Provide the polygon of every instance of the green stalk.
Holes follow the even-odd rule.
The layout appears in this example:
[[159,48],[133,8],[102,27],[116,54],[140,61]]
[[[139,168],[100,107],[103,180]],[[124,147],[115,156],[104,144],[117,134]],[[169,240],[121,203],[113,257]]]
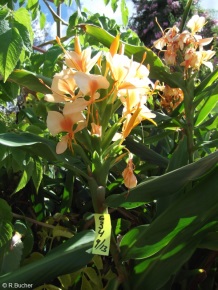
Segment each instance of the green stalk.
[[[119,248],[117,244],[114,236],[112,231],[111,236],[110,253],[111,253],[118,275],[118,279],[120,284],[122,284],[124,290],[130,290],[130,286],[128,282],[128,275],[125,266],[123,265],[121,260]],[[88,180],[90,190],[92,197],[92,201],[95,213],[108,213],[108,207],[106,206],[105,199],[105,187],[101,186],[98,186],[96,180],[92,177],[91,176]]]
[[186,88],[183,90],[184,94],[184,104],[185,112],[186,124],[185,128],[187,137],[187,144],[189,160],[189,163],[191,163],[195,160],[194,159],[193,155],[194,151],[194,108],[193,104],[194,94],[193,96],[194,90],[194,82],[192,78],[188,81],[186,81]]

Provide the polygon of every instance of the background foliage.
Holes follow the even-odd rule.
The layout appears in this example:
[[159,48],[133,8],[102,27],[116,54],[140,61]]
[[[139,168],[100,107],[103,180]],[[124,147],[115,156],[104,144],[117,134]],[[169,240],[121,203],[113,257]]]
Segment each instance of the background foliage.
[[[131,135],[125,141],[125,145],[134,155],[135,171],[139,185],[128,192],[123,184],[121,173],[127,165],[123,159],[109,170],[106,201],[112,221],[112,232],[111,251],[109,256],[98,256],[91,253],[94,237],[93,207],[90,184],[87,180],[87,165],[90,161],[86,151],[75,145],[73,155],[69,150],[59,156],[55,150],[58,137],[52,137],[47,129],[46,120],[48,111],[58,109],[58,104],[44,102],[44,95],[50,91],[53,76],[63,68],[63,51],[54,40],[39,44],[35,42],[32,21],[38,17],[42,30],[46,23],[46,17],[39,4],[39,0],[17,1],[1,1],[0,12],[0,102],[1,106],[0,123],[0,283],[32,283],[35,289],[162,289],[217,289],[218,189],[217,176],[218,114],[218,70],[214,60],[214,71],[201,70],[196,78],[193,86],[183,79],[183,72],[171,71],[159,56],[143,45],[142,41],[151,48],[151,41],[157,37],[158,30],[149,24],[156,16],[163,30],[178,21],[183,22],[182,13],[187,14],[193,1],[171,1],[180,3],[180,8],[165,12],[170,14],[169,23],[164,25],[165,11],[159,5],[163,2],[166,9],[173,6],[166,5],[166,1],[153,1],[148,10],[144,6],[150,4],[143,1],[134,2],[141,13],[130,21],[130,25],[134,30],[117,25],[115,20],[102,16],[98,13],[91,15],[82,11],[80,1],[75,1],[77,9],[69,18],[69,23],[65,23],[58,11],[63,2],[67,5],[71,6],[73,1],[45,1],[50,8],[52,2],[57,6],[57,10],[50,9],[50,13],[57,24],[57,33],[60,37],[60,22],[67,27],[66,34],[61,39],[67,49],[72,50],[74,45],[74,36],[78,34],[83,48],[91,46],[95,52],[99,49],[107,50],[115,36],[120,33],[121,42],[125,42],[125,54],[140,63],[147,51],[145,64],[150,66],[150,77],[172,87],[181,88],[190,99],[182,102],[172,111],[161,105],[161,95],[155,95],[148,102],[149,108],[156,113],[156,126],[146,121],[134,128]],[[111,1],[103,1],[114,9],[121,9],[123,23],[127,25],[128,15],[125,1]],[[217,33],[217,30],[205,31],[206,36]],[[188,116],[187,103],[192,109],[192,115]],[[191,132],[188,121],[189,117],[193,118]],[[214,39],[214,48],[217,49],[217,43]],[[190,148],[190,134],[193,140]]]

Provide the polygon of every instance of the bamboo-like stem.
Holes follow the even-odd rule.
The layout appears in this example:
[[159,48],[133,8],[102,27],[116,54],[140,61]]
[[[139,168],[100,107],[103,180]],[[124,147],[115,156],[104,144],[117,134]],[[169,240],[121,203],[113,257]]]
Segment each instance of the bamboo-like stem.
[[194,99],[193,93],[194,89],[193,88],[193,80],[191,79],[187,84],[186,90],[184,90],[184,104],[185,110],[186,126],[185,131],[186,129],[187,143],[188,153],[189,159],[189,163],[192,163],[194,160],[193,156],[194,150],[194,137],[193,139],[194,133],[194,116],[193,97]]
[[[119,248],[117,244],[114,236],[112,231],[111,236],[110,253],[111,253],[113,260],[117,270],[119,283],[122,283],[123,289],[126,290],[130,290],[130,287],[128,281],[128,277],[125,266],[122,263],[120,256]],[[108,213],[108,209],[105,203],[105,187],[101,186],[98,186],[96,180],[92,177],[90,177],[88,181],[89,182],[89,186],[92,198],[92,202],[94,209],[95,212],[105,214],[103,213]]]

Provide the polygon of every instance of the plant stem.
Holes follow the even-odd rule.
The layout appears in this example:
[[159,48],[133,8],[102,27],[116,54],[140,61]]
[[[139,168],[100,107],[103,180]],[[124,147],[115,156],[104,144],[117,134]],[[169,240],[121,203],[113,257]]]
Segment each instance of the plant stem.
[[192,78],[187,84],[186,89],[182,92],[184,92],[184,105],[185,109],[186,125],[187,144],[189,160],[189,163],[192,163],[194,160],[193,156],[194,148],[194,137],[193,139],[194,131],[194,114],[193,101],[194,95],[193,97],[194,85]]
[[40,226],[49,228],[54,229],[55,227],[55,226],[45,223],[41,222],[25,216],[14,213],[12,213],[13,217],[22,219],[26,219],[25,220],[35,224],[40,225]]

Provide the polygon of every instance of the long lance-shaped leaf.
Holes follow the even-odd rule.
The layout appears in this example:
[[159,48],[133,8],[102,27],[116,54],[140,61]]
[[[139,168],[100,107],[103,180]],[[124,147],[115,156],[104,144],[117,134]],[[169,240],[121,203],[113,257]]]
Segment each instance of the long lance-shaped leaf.
[[[172,74],[167,71],[169,71],[168,67],[164,65],[159,57],[150,49],[144,46],[136,46],[125,43],[125,54],[130,57],[134,56],[133,57],[135,61],[142,62],[145,53],[147,54],[146,58],[145,63],[150,65],[150,73],[149,77],[152,79],[159,80],[166,83],[172,87],[178,87],[182,88],[184,84],[183,76],[182,73],[174,73]],[[80,24],[79,26],[88,34],[92,36],[105,46],[109,48],[111,44],[115,37],[103,29],[97,26],[90,24]]]
[[39,156],[49,161],[63,165],[67,168],[72,170],[75,173],[80,176],[84,176],[87,180],[90,177],[86,173],[86,168],[79,158],[72,156],[72,153],[68,152],[61,154],[56,154],[56,142],[30,133],[23,133],[19,134],[11,133],[4,133],[0,135],[0,144],[10,147],[19,147],[23,150],[27,152],[31,152],[32,155]]
[[208,116],[213,109],[217,106],[218,100],[218,83],[214,89],[212,89],[211,93],[207,99],[205,97],[205,102],[201,109],[200,110],[198,114],[195,122],[195,126],[199,126]]
[[218,77],[218,68],[217,68],[207,76],[200,84],[200,85],[195,88],[195,93],[194,93],[196,97],[196,99],[198,95],[204,90],[210,86],[217,81]]
[[[9,77],[8,80],[9,81],[16,83],[21,86],[28,88],[28,89],[36,92],[40,92],[45,94],[47,93],[51,93],[51,90],[46,86],[51,86],[51,84],[52,80],[41,75],[38,75],[26,70],[21,69],[17,69],[12,72]],[[41,79],[46,85],[43,84],[40,80]]]
[[[123,238],[120,245],[123,259],[138,258],[145,258],[153,255],[158,252],[163,248],[180,233],[185,231],[186,228],[192,227],[197,229],[201,229],[202,225],[201,223],[208,219],[208,216],[214,216],[218,207],[218,197],[215,193],[218,189],[218,184],[216,181],[216,174],[218,173],[218,169],[216,169],[205,178],[194,188],[182,195],[169,204],[167,209],[159,216],[147,227],[143,226],[137,227],[128,232]],[[208,187],[210,187],[210,192],[208,192]]]
[[[217,230],[218,223],[217,221],[218,197],[216,193],[218,189],[217,177],[218,169],[216,169],[205,178],[192,190],[181,196],[170,205],[168,209],[151,224],[147,229],[139,230],[136,236],[134,232],[137,228],[126,234],[121,242],[121,252],[124,259],[135,258],[147,258],[135,267],[135,285],[134,289],[140,289],[143,284],[146,289],[153,290],[160,289],[164,284],[191,256],[200,242],[204,238],[206,234]],[[155,275],[158,275],[158,279],[154,279]]]
[[91,251],[94,239],[94,231],[84,231],[77,234],[64,243],[53,250],[43,258],[35,262],[22,267],[18,270],[0,277],[0,284],[5,283],[9,285],[8,283],[14,283],[23,284],[21,283],[33,284],[34,287],[50,281],[58,276],[76,271],[84,267],[91,260],[93,256],[91,253]]
[[196,162],[182,167],[176,170],[170,172],[161,176],[152,178],[147,181],[143,182],[129,192],[128,196],[126,198],[127,192],[120,194],[112,195],[107,198],[106,202],[109,207],[118,208],[116,207],[133,208],[139,206],[140,202],[142,204],[164,197],[171,195],[176,193],[187,185],[188,183],[200,178],[214,168],[218,161],[218,151],[217,151],[202,159]]

